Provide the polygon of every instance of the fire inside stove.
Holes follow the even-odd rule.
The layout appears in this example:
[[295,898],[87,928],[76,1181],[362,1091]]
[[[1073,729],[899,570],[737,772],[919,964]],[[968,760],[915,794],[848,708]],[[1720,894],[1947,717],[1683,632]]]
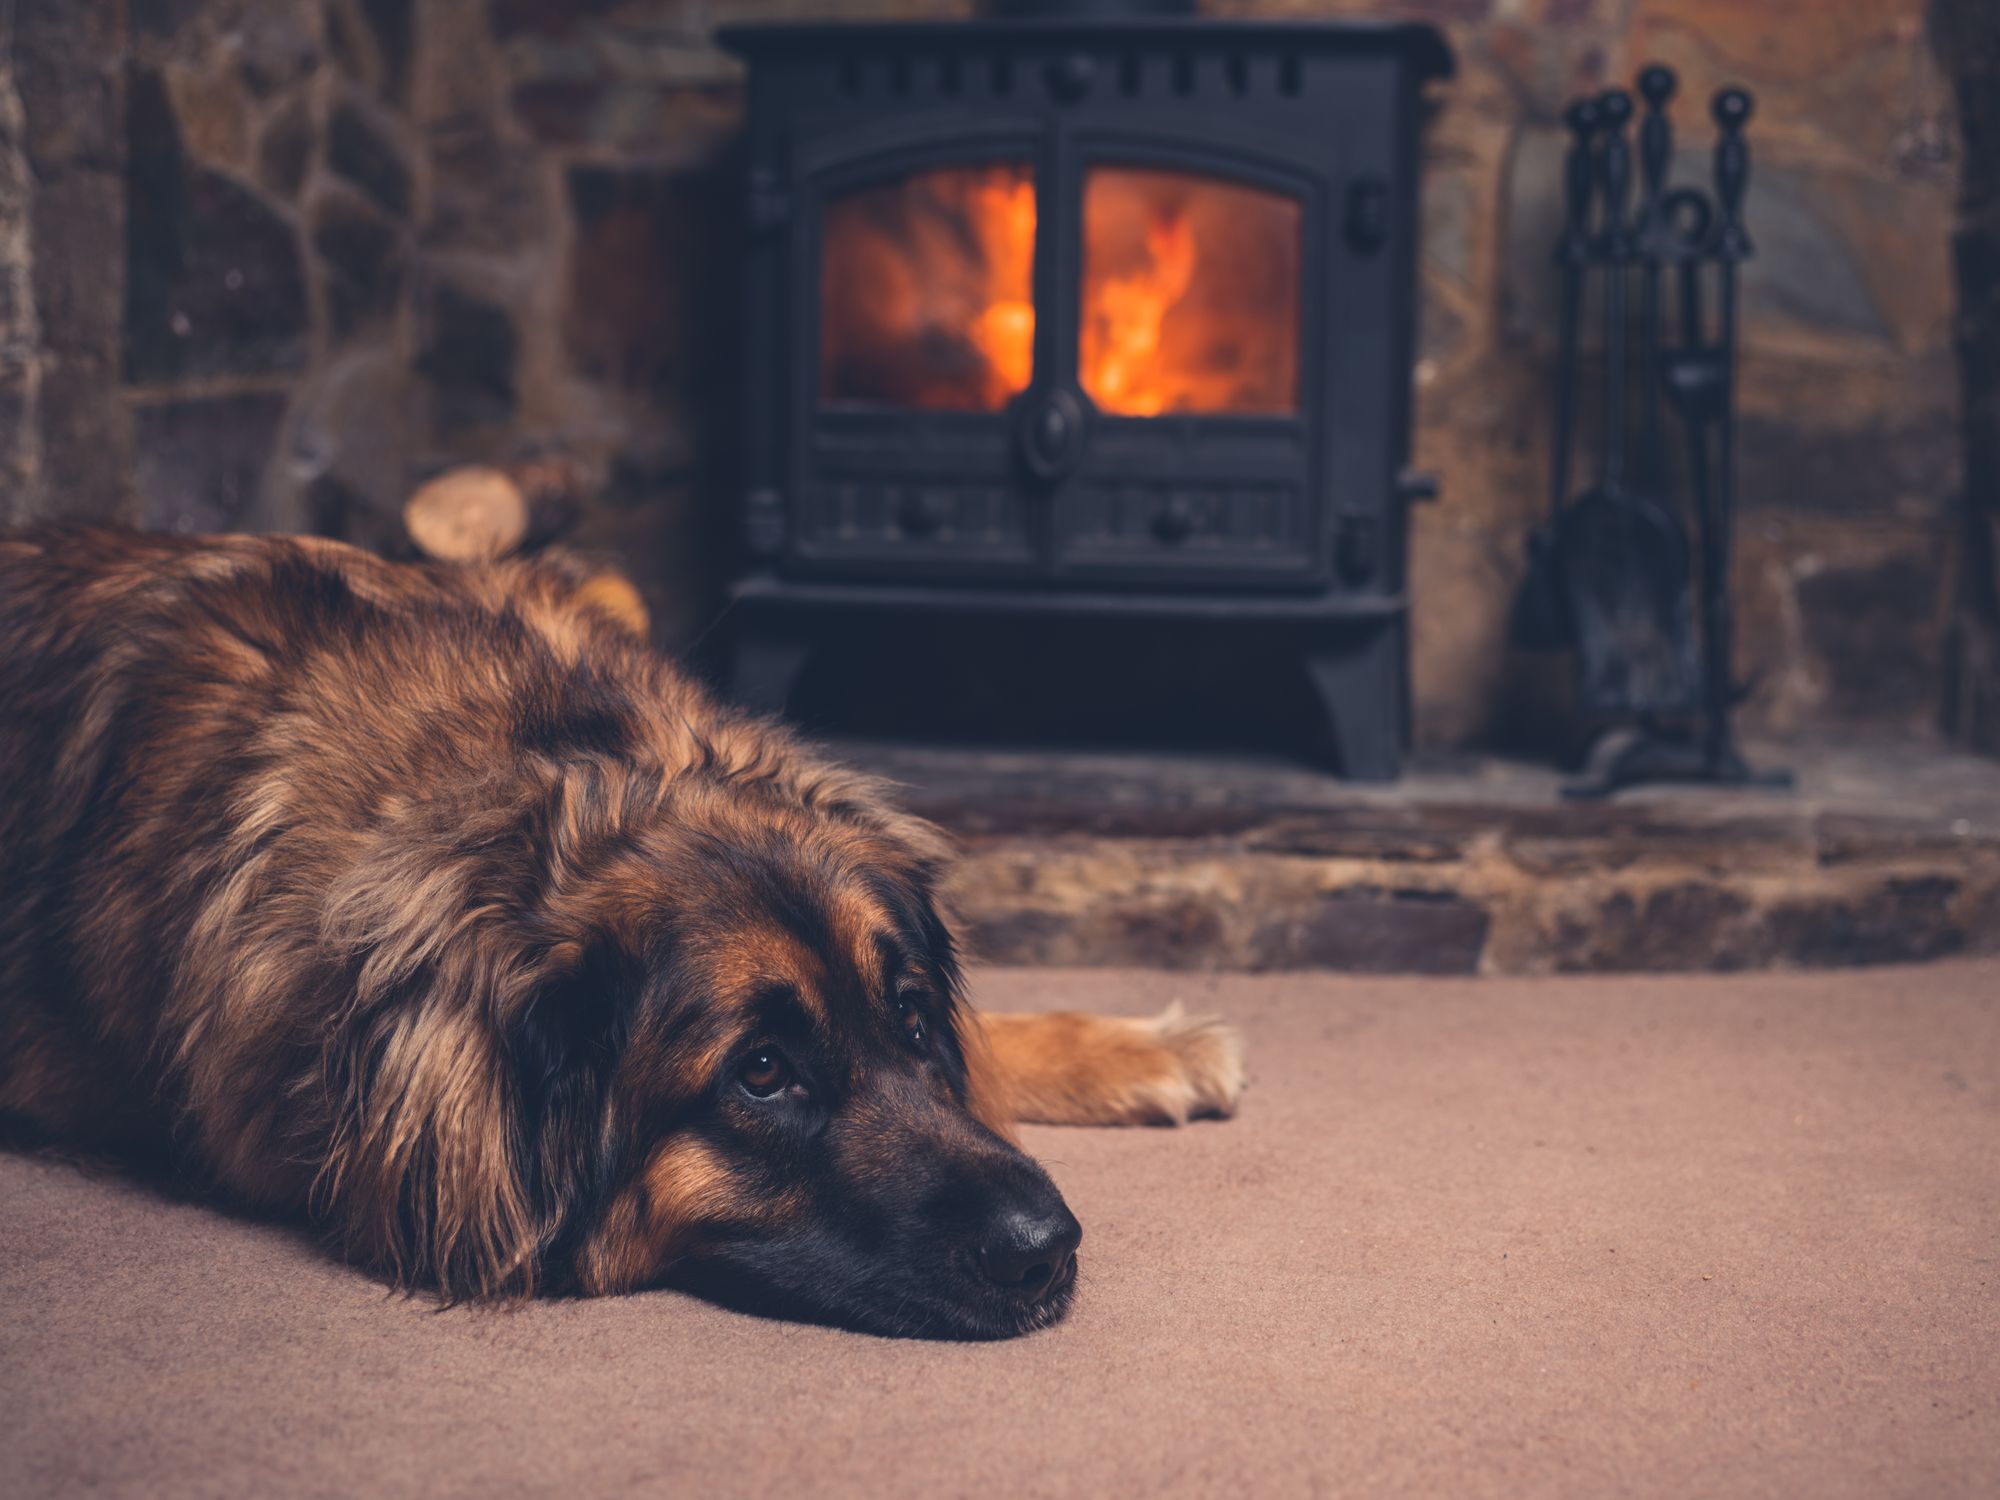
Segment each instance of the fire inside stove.
[[[1180,171],[1105,165],[1086,174],[1082,208],[1083,253],[1075,374],[1084,391],[1106,414],[1143,417],[1173,414],[1284,415],[1297,410],[1300,291],[1299,202],[1280,193]],[[841,195],[826,205],[822,267],[821,398],[828,402],[890,405],[932,410],[996,411],[1031,383],[1035,368],[1037,196],[1032,169],[1023,163],[937,168]]]

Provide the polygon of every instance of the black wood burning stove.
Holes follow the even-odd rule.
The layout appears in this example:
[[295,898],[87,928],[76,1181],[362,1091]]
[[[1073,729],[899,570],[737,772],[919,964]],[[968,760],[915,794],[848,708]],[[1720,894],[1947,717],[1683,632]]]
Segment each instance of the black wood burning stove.
[[1429,487],[1407,472],[1420,87],[1452,66],[1439,35],[1422,25],[1220,22],[1146,14],[1107,19],[1066,15],[939,23],[778,25],[725,30],[722,41],[749,61],[749,387],[744,540],[752,565],[735,589],[737,695],[759,708],[781,709],[805,656],[853,612],[1004,612],[1285,623],[1325,709],[1338,766],[1351,777],[1394,776],[1405,723],[1404,505]]

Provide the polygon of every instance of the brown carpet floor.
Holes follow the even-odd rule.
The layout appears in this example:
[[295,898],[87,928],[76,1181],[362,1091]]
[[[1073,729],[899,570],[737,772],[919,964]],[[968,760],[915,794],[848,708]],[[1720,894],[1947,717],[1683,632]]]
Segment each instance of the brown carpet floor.
[[1064,1326],[1000,1346],[897,1342],[755,1319],[669,1293],[484,1314],[396,1300],[285,1229],[239,1221],[45,1160],[0,1155],[0,1491],[9,1495],[282,1496],[745,1494],[1964,1496],[2000,1494],[2000,964],[1702,979],[1458,981],[987,971],[976,986],[986,1004],[1144,1010],[1177,996],[1235,1019],[1252,1045],[1254,1087],[1238,1120],[1175,1131],[1030,1133],[1086,1227],[1082,1296]]

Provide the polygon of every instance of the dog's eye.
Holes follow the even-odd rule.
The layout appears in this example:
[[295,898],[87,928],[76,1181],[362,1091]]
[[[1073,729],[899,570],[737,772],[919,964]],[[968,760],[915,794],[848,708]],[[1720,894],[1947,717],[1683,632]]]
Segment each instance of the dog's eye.
[[913,1046],[920,1048],[926,1046],[928,1034],[922,1013],[911,996],[899,995],[896,1002],[897,1016],[906,1036]]
[[774,1049],[764,1048],[754,1052],[745,1059],[738,1071],[738,1079],[745,1090],[758,1099],[772,1097],[790,1085],[794,1077],[790,1064],[783,1054]]

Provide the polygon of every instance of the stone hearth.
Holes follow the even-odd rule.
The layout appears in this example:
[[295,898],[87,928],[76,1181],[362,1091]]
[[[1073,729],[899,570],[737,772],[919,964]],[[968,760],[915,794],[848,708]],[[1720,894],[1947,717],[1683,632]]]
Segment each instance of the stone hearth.
[[1393,789],[1358,788],[1283,762],[1207,756],[939,748],[846,741],[838,753],[903,784],[903,801],[952,830],[966,851],[951,895],[975,954],[1012,964],[1135,964],[1197,970],[1337,969],[1361,972],[1502,973],[1828,966],[1902,961],[2000,949],[2000,765],[1921,745],[1757,746],[1762,763],[1792,766],[1800,783],[1792,793],[1655,788],[1608,803],[1565,803],[1554,770],[1485,758],[1430,759]]

